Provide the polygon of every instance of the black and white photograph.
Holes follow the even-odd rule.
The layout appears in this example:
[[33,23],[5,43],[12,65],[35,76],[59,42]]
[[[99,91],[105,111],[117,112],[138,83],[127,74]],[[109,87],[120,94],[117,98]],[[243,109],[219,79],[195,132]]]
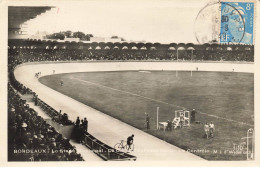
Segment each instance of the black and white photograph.
[[59,167],[59,162],[70,163],[74,166],[107,163],[131,165],[146,163],[153,165],[164,163],[173,166],[189,166],[199,164],[203,166],[219,165],[234,165],[259,166],[259,144],[257,124],[259,120],[259,99],[257,81],[258,58],[255,45],[259,43],[257,25],[259,25],[259,1],[251,0],[121,0],[44,1],[0,1],[6,23],[2,19],[6,32],[1,39],[1,102],[5,105],[1,110],[1,128],[8,133],[1,138],[1,150],[5,159],[0,161],[9,166],[15,163],[26,166],[33,162],[43,163],[50,162]]

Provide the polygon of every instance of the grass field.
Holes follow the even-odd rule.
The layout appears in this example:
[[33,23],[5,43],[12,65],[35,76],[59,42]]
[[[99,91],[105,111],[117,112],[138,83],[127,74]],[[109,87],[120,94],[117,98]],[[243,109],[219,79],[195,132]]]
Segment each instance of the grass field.
[[[176,71],[154,71],[148,72],[129,71],[125,72],[99,72],[77,73],[51,75],[40,78],[40,82],[52,88],[85,104],[114,117],[148,133],[186,150],[209,160],[246,160],[244,140],[241,138],[246,136],[247,129],[254,127],[253,113],[254,115],[254,75],[249,73],[219,72],[193,72],[192,77],[188,71],[179,72],[176,78]],[[170,132],[165,132],[156,130],[156,108],[159,107],[159,121],[165,121],[174,119],[174,111],[182,108],[193,109],[197,110],[196,120],[203,122],[213,121],[216,127],[215,137],[210,139],[203,138],[204,132],[202,124],[192,124],[190,128],[177,129]],[[151,118],[151,129],[147,131],[144,125],[145,112],[150,114]],[[242,152],[233,149],[234,144],[239,145],[244,145]],[[61,79],[64,83],[64,86],[60,86]]]

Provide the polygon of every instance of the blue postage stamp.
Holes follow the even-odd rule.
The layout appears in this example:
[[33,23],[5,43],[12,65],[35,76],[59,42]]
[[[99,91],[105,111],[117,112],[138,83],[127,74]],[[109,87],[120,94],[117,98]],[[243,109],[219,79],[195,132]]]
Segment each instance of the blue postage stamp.
[[252,2],[221,2],[221,14],[220,43],[230,43],[239,44],[237,43],[244,44],[248,44],[252,45],[253,43],[254,20],[254,3]]

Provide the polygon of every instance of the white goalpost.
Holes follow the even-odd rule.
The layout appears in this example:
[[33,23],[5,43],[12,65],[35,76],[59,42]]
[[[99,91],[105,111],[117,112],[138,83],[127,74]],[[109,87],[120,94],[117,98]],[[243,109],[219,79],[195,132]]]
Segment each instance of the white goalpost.
[[[193,72],[194,71],[190,70],[190,77],[193,77]],[[178,77],[178,70],[176,70],[176,72],[175,76]]]

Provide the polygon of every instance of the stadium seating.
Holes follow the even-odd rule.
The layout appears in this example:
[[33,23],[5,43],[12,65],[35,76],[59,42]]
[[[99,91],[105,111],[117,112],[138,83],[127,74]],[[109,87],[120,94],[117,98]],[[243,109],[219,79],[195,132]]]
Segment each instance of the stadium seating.
[[[75,148],[69,143],[69,139],[64,138],[52,127],[44,121],[44,119],[37,115],[37,112],[30,108],[26,101],[22,99],[20,95],[31,94],[36,95],[32,90],[26,87],[15,79],[13,71],[16,66],[24,62],[28,61],[24,56],[16,58],[17,56],[13,54],[9,53],[8,60],[8,72],[9,76],[8,89],[8,129],[9,133],[8,142],[8,147],[9,161],[84,161],[80,154],[77,153]],[[59,122],[66,124],[70,124],[73,122]]]
[[9,133],[8,141],[8,145],[9,161],[83,161],[83,160],[80,154],[77,154],[76,149],[70,144],[68,139],[63,138],[56,130],[45,122],[34,110],[30,108],[26,101],[21,99],[20,95],[14,90],[12,86],[8,82],[8,129]]
[[[121,61],[130,60],[152,60],[159,61],[157,60],[180,61],[227,61],[241,61],[254,62],[254,46],[242,45],[227,45],[211,44],[213,45],[206,44],[202,45],[186,44],[181,43],[177,45],[175,43],[175,49],[171,44],[165,45],[157,45],[157,49],[152,51],[150,47],[148,49],[149,43],[146,44],[148,50],[144,50],[141,48],[131,49],[131,43],[126,45],[130,48],[126,49],[122,48],[119,49],[114,47],[110,49],[105,48],[92,48],[91,46],[95,47],[99,47],[97,43],[87,44],[87,47],[83,48],[82,43],[63,43],[58,44],[53,42],[42,42],[13,40],[9,42],[8,57],[9,55],[9,63],[15,62],[19,64],[24,62],[57,61],[94,60],[123,60]],[[120,43],[116,44],[115,42],[114,46],[120,46]]]

